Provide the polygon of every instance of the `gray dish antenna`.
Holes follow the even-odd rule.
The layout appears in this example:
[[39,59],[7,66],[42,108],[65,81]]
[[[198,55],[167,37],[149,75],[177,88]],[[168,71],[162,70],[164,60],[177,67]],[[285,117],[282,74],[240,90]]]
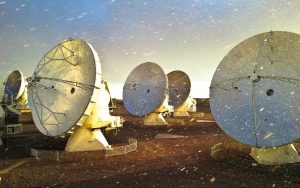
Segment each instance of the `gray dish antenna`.
[[[123,87],[123,99],[125,108],[132,114],[138,116],[147,116],[144,120],[145,125],[167,124],[162,116],[161,112],[169,112],[172,107],[168,106],[168,84],[167,77],[162,68],[158,64],[150,62],[145,63],[141,64],[131,71],[131,72],[127,78],[125,83]],[[157,121],[154,117],[156,113],[160,117],[156,117]]]
[[173,106],[174,106],[174,116],[189,116],[188,112],[195,112],[196,110],[196,101],[190,97],[191,86],[191,82],[189,77],[186,73],[182,71],[177,70],[171,72],[167,74],[168,79],[169,93],[169,104]]
[[[299,126],[300,120],[300,93],[300,57],[299,53],[300,47],[300,35],[294,33],[278,31],[275,32],[271,31],[254,36],[242,42],[232,49],[223,59],[217,68],[212,79],[210,89],[210,104],[212,112],[219,126],[229,135],[235,139],[245,144],[253,146],[255,148],[268,148],[277,147],[290,144],[300,138],[300,130]],[[290,146],[289,150],[294,150]],[[272,153],[271,149],[267,152]],[[263,156],[258,157],[263,158]]]
[[99,103],[101,93],[105,92],[101,78],[101,67],[99,58],[97,53],[91,45],[80,39],[69,39],[60,43],[48,52],[41,60],[37,66],[32,77],[29,79],[28,94],[29,104],[35,124],[41,133],[53,137],[61,135],[72,129],[74,132],[70,138],[66,147],[66,151],[77,151],[103,149],[109,149],[110,147],[99,129],[115,123],[106,118],[106,123],[101,122],[101,109],[106,109],[105,105]]
[[176,107],[180,105],[185,102],[188,97],[189,97],[191,88],[191,82],[189,77],[185,72],[177,70],[178,71],[173,71],[167,74],[169,85],[169,102],[172,106]]

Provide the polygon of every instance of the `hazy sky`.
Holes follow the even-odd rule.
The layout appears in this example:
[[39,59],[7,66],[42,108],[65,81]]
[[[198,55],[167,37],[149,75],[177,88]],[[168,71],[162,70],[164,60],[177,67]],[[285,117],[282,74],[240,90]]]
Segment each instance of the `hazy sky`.
[[241,41],[253,35],[271,30],[282,30],[300,33],[300,0],[293,0],[177,0],[154,0],[150,1],[134,0],[112,0],[108,1],[90,0],[65,1],[61,0],[29,0],[25,1],[9,0],[0,2],[0,76],[2,80],[6,78],[9,71],[17,69],[22,71],[26,77],[31,76],[35,67],[43,55],[58,43],[68,37],[79,37],[91,43],[101,56],[103,76],[111,85],[114,96],[120,98],[123,84],[130,71],[139,64],[148,61],[155,62],[161,65],[166,73],[176,69],[184,70],[192,79],[192,97],[208,97],[208,88],[215,69],[223,57],[235,45]]

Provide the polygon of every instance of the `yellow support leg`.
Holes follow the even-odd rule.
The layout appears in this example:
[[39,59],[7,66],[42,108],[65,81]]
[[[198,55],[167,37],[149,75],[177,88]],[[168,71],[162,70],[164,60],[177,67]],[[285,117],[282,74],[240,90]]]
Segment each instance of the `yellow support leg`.
[[284,146],[271,148],[258,148],[252,147],[250,155],[258,162],[256,163],[267,165],[274,165],[291,163],[295,163],[300,162],[300,158],[298,153],[293,144],[289,144]]

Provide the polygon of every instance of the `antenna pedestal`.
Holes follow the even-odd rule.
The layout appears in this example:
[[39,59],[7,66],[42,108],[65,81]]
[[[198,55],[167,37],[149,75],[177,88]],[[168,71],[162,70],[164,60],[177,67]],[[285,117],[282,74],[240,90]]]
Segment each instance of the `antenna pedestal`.
[[70,152],[77,151],[103,150],[108,150],[112,148],[108,143],[101,130],[101,129],[110,130],[115,129],[122,126],[122,124],[119,116],[111,116],[109,112],[108,104],[110,99],[110,95],[106,89],[104,84],[101,84],[100,89],[99,95],[99,99],[95,105],[91,114],[84,123],[82,127],[77,127],[74,132],[69,139],[65,150]]
[[269,165],[274,165],[291,163],[295,163],[300,162],[300,157],[298,153],[293,144],[289,144],[284,146],[271,148],[264,148],[260,149],[255,147],[252,147],[250,155],[260,164]]
[[89,116],[82,126],[77,126],[74,131],[74,132],[70,137],[68,141],[66,146],[65,151],[71,152],[80,151],[103,150],[109,150],[111,147],[108,143],[103,134],[100,128],[95,129],[98,125],[98,116],[99,118],[98,104],[95,104],[94,108],[91,115]]
[[196,102],[193,98],[189,97],[188,97],[186,101],[181,105],[177,107],[174,108],[174,111],[173,116],[176,117],[185,117],[190,116],[188,112],[196,112]]
[[169,106],[168,103],[168,97],[166,97],[164,101],[160,107],[153,112],[146,116],[145,115],[144,121],[144,125],[150,125],[148,126],[155,125],[168,125],[168,124],[165,120],[163,116],[163,114],[169,115],[173,110],[174,112],[173,106]]
[[168,125],[168,123],[167,123],[162,115],[162,114],[154,112],[152,113],[148,114],[150,115],[145,116],[144,121],[144,125],[149,125],[147,126],[156,125]]
[[100,129],[97,129],[93,130],[84,126],[80,127],[75,128],[74,132],[69,139],[66,146],[65,151],[72,152],[79,151],[83,151],[102,150],[109,150],[111,147],[108,143]]

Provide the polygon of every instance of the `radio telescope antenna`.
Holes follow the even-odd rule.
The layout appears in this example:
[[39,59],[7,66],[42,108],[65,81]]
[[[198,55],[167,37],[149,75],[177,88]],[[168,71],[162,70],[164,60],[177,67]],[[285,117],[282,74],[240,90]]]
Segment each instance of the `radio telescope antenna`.
[[77,151],[98,150],[103,149],[107,150],[111,148],[101,131],[106,129],[115,128],[121,125],[113,117],[106,113],[108,108],[109,96],[105,89],[105,86],[101,80],[101,67],[99,58],[97,53],[91,45],[80,39],[69,39],[60,43],[48,52],[41,60],[34,72],[33,76],[29,79],[28,92],[28,98],[29,104],[35,124],[41,133],[53,137],[61,135],[69,131],[74,132],[69,139],[65,151]]
[[169,104],[173,106],[174,106],[174,111],[173,115],[176,116],[189,116],[189,112],[195,112],[196,110],[196,102],[193,98],[189,96],[190,94],[191,86],[191,82],[189,77],[186,73],[182,71],[177,70],[171,72],[167,74],[168,79],[169,93]]
[[144,125],[168,125],[163,116],[164,113],[169,114],[174,108],[168,105],[168,86],[167,77],[162,69],[159,65],[155,63],[148,62],[139,65],[133,70],[131,72],[127,78],[125,83],[123,87],[123,99],[125,108],[132,114],[138,116],[145,116],[144,121]]
[[4,83],[5,86],[4,91],[4,96],[3,103],[8,105],[12,105],[17,103],[19,105],[27,105],[27,83],[21,71],[16,70],[9,74],[9,75]]
[[219,126],[229,135],[235,139],[243,143],[253,147],[251,154],[259,163],[270,164],[299,162],[300,158],[292,143],[300,138],[299,120],[300,108],[300,95],[298,94],[300,90],[300,58],[299,54],[300,48],[300,35],[294,33],[278,31],[272,31],[254,36],[242,42],[232,49],[223,59],[217,68],[212,79],[210,89],[210,104],[212,112]]
[[27,83],[21,71],[17,70],[16,70],[12,72],[11,72],[4,83],[4,96],[1,105],[2,110],[5,112],[4,116],[5,122],[5,126],[4,126],[7,133],[8,134],[14,134],[21,133],[22,131],[22,124],[19,123],[19,117],[24,110],[28,109],[27,102]]

